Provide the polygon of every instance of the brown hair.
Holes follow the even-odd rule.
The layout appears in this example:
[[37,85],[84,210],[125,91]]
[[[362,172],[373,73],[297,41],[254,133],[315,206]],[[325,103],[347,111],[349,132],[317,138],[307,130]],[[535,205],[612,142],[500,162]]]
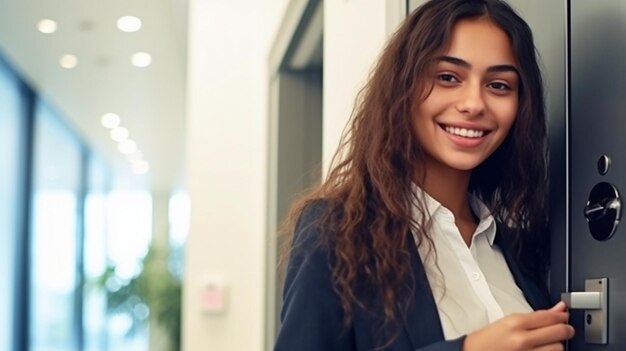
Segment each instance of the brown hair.
[[[504,142],[490,157],[472,172],[469,190],[487,204],[497,221],[508,226],[507,235],[512,235],[515,253],[521,258],[530,256],[525,252],[535,251],[541,254],[538,260],[521,262],[526,270],[535,274],[544,274],[546,270],[547,243],[544,231],[546,224],[546,132],[542,81],[530,28],[505,2],[497,0],[432,0],[422,6],[408,17],[387,44],[365,87],[361,90],[348,128],[345,132],[326,179],[322,184],[302,196],[294,205],[286,223],[287,232],[292,233],[305,208],[312,203],[323,200],[325,212],[314,224],[320,228],[319,244],[327,246],[332,257],[332,280],[349,325],[355,307],[367,307],[360,295],[363,285],[376,294],[382,303],[386,323],[399,321],[396,303],[410,304],[410,292],[414,290],[407,240],[414,240],[408,234],[410,229],[415,230],[419,242],[429,239],[426,225],[428,220],[423,202],[416,200],[411,183],[421,185],[426,171],[423,167],[424,153],[412,132],[412,108],[423,100],[432,86],[428,75],[435,57],[440,56],[450,43],[453,26],[463,18],[487,18],[508,34],[516,57],[520,76],[519,103],[516,121]],[[412,217],[412,205],[422,212],[421,218]]]

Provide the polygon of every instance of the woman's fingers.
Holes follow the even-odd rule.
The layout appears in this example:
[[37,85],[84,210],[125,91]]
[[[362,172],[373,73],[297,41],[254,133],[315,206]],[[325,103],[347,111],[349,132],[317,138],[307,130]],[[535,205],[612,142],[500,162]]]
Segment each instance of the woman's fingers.
[[548,345],[570,339],[574,336],[574,329],[570,324],[555,324],[531,330],[529,330],[527,334],[528,342],[532,345]]
[[559,301],[559,302],[549,309],[548,311],[562,312],[566,312],[567,310],[567,306],[563,301]]
[[464,351],[541,351],[562,350],[561,342],[570,338],[575,334],[573,329],[567,322],[570,314],[558,310],[563,306],[557,306],[555,311],[547,310],[538,311],[525,314],[514,314],[503,318],[467,336],[465,340]]
[[510,325],[511,328],[518,329],[528,330],[540,328],[555,324],[560,324],[567,323],[569,319],[569,313],[565,312],[558,312],[547,310],[542,310],[524,314],[512,315],[505,318]]

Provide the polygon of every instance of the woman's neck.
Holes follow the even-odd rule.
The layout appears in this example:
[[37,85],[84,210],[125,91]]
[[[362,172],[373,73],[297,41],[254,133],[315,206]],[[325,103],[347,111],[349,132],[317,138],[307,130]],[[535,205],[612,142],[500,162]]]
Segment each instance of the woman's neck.
[[431,160],[427,166],[424,182],[421,186],[423,190],[445,207],[452,212],[455,218],[455,223],[465,243],[470,247],[477,225],[477,221],[469,205],[468,192],[471,171],[466,171],[450,168],[441,163],[437,162]]
[[468,190],[471,171],[465,171],[453,169],[446,167],[437,167],[432,165],[427,168],[426,176],[424,182],[421,186],[423,190],[453,213],[457,220],[470,221],[474,222],[474,217],[470,208],[468,198]]

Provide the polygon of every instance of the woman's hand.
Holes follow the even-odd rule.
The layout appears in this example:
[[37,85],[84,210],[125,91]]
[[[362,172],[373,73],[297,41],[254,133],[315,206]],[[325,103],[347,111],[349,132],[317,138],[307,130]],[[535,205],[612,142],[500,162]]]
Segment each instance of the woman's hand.
[[541,310],[524,314],[512,314],[468,335],[464,341],[463,351],[556,351],[564,349],[562,342],[573,337],[574,333],[573,327],[567,323],[569,318],[565,303],[560,302],[548,310]]

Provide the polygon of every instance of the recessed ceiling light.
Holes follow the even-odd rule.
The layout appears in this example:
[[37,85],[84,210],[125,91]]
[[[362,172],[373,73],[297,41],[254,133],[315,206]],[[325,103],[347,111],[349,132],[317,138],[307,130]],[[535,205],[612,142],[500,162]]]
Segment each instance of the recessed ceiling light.
[[118,144],[118,149],[121,153],[126,155],[135,152],[137,149],[136,143],[133,141],[129,139],[122,141]]
[[70,69],[74,68],[78,64],[78,60],[76,56],[69,54],[62,56],[59,61],[60,66],[66,69]]
[[150,65],[152,61],[152,58],[150,54],[143,52],[138,52],[134,54],[133,54],[131,58],[131,61],[134,66],[139,67],[146,67]]
[[121,142],[127,139],[129,135],[129,133],[127,129],[123,127],[118,126],[111,130],[110,135],[113,140],[117,142]]
[[138,31],[141,27],[142,23],[140,19],[134,16],[122,16],[124,17],[120,17],[117,21],[117,26],[121,31],[128,32],[134,32]]
[[137,161],[132,163],[132,169],[134,173],[139,174],[143,174],[147,173],[149,169],[149,165],[148,162],[141,160],[142,161]]
[[120,121],[120,117],[116,114],[112,113],[107,113],[102,116],[101,121],[102,125],[106,128],[107,128],[111,129],[116,127],[119,126]]
[[49,34],[54,33],[57,29],[57,24],[54,20],[48,19],[43,19],[38,22],[37,27],[40,32],[45,34]]

